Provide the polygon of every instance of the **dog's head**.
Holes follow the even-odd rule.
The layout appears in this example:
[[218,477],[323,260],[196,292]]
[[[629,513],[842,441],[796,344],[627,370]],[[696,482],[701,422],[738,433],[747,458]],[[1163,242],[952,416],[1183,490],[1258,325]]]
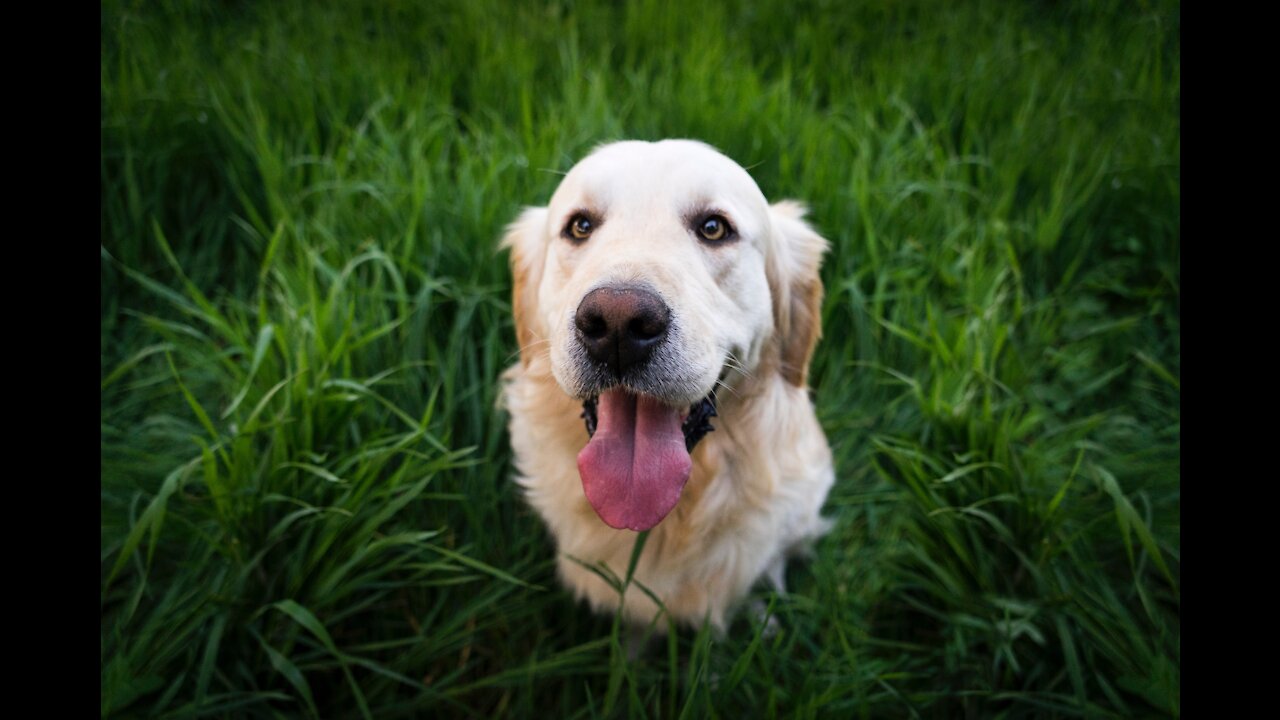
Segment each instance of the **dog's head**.
[[680,139],[654,143],[631,141],[605,145],[577,164],[565,177],[546,208],[528,208],[509,229],[503,244],[512,250],[515,321],[523,364],[546,355],[556,382],[570,397],[597,404],[598,426],[577,460],[587,497],[602,519],[612,527],[642,530],[655,526],[675,505],[692,466],[684,427],[687,414],[722,385],[731,389],[746,378],[776,380],[804,387],[810,356],[818,336],[822,288],[817,269],[827,243],[802,221],[803,207],[789,201],[770,206],[747,171],[706,144]]

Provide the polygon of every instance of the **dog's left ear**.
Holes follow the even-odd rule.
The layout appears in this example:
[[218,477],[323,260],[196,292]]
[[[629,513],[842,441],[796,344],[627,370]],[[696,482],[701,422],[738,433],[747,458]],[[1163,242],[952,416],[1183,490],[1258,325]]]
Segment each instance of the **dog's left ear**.
[[540,283],[546,250],[544,238],[547,210],[541,207],[527,207],[508,228],[498,248],[510,250],[510,264],[513,285],[512,306],[519,352],[523,364],[527,367],[534,356],[546,348],[538,347],[547,334],[535,311],[538,288]]
[[821,334],[821,310],[823,287],[819,273],[822,257],[829,247],[828,242],[814,231],[803,219],[808,209],[799,202],[787,200],[773,204],[770,209],[773,236],[766,268],[772,298],[775,329],[779,343],[779,371],[787,381],[799,387],[805,388],[810,361],[816,344]]

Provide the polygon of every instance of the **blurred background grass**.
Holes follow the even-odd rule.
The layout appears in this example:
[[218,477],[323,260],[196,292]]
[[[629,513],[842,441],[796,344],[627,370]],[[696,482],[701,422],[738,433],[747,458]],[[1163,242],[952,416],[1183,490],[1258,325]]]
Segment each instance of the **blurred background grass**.
[[[1180,714],[1179,7],[1176,3],[940,2],[664,2],[106,2],[102,4],[101,308],[102,708],[103,717],[692,716],[1139,716]],[[523,204],[545,204],[561,173],[603,140],[666,137],[702,138],[749,168],[768,198],[803,198],[833,249],[825,264],[824,332],[810,380],[840,478],[826,506],[838,524],[811,562],[790,569],[788,597],[759,591],[783,624],[772,638],[744,616],[724,638],[683,631],[652,655],[628,662],[611,619],[591,616],[555,584],[550,540],[515,491],[495,378],[515,358],[507,271],[495,239]]]

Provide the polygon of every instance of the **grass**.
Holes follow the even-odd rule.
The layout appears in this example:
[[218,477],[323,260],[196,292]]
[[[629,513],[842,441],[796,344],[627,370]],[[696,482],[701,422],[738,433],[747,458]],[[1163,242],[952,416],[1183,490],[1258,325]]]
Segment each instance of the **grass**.
[[[1178,716],[1180,712],[1180,31],[1178,3],[759,2],[681,4],[665,2],[201,3],[106,1],[102,13],[101,711],[104,717],[731,717]],[[839,478],[826,507],[837,524],[810,562],[790,569],[788,596],[759,591],[784,630],[769,638],[745,615],[722,637],[681,631],[644,658],[629,662],[614,618],[591,616],[555,583],[550,539],[515,490],[495,378],[515,357],[505,262],[495,240],[523,204],[545,204],[561,173],[602,140],[703,138],[749,168],[768,198],[800,197],[833,248],[825,264],[824,334],[810,376],[819,416],[832,442]]]

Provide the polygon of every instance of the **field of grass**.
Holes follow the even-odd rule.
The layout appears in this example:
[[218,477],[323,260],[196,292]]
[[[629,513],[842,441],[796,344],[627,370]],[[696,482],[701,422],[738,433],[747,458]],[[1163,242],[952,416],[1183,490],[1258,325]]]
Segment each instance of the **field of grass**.
[[[101,706],[103,717],[809,717],[1180,716],[1180,7],[1175,3],[786,1],[708,3],[456,0],[437,2],[105,2],[101,5]],[[839,478],[825,510],[837,523],[811,562],[791,567],[786,597],[759,590],[783,628],[767,638],[745,613],[724,637],[682,630],[646,657],[629,661],[613,618],[592,616],[555,583],[550,539],[515,490],[496,377],[515,357],[506,262],[495,241],[523,204],[545,204],[561,173],[602,140],[702,138],[749,168],[769,199],[802,198],[833,249],[825,264],[824,335],[810,376],[817,410],[833,446]]]

